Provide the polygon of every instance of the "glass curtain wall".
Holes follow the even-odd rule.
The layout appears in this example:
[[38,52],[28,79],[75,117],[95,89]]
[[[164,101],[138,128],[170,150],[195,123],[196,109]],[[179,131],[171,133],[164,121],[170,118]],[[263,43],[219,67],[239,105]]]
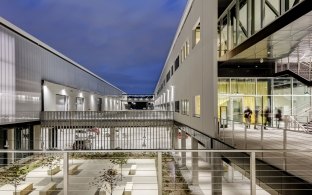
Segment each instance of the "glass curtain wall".
[[222,120],[241,122],[245,122],[244,111],[248,108],[252,109],[251,123],[262,123],[265,119],[264,113],[267,111],[269,116],[273,121],[271,125],[275,127],[274,121],[276,121],[275,117],[278,112],[281,112],[283,116],[287,115],[296,117],[299,122],[310,121],[311,105],[311,90],[295,79],[291,78],[219,78],[218,85],[218,118]]
[[219,38],[218,42],[219,44],[219,56],[221,57],[229,51],[244,41],[249,37],[256,33],[279,17],[284,13],[291,9],[301,2],[303,0],[239,0],[227,8],[221,15],[218,22],[219,28]]

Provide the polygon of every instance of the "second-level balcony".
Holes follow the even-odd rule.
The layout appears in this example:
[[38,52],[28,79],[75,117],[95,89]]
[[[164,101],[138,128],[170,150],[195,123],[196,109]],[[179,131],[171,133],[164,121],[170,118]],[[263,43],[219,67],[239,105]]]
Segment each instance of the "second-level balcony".
[[[302,34],[305,26],[310,26],[309,18],[303,17],[301,16],[309,16],[311,9],[311,1],[303,0],[233,0],[226,10],[219,16],[218,24],[219,28],[218,47],[219,56],[221,61],[233,59],[243,59],[280,58],[282,54],[290,53],[294,45],[291,47],[282,46],[275,49],[276,45],[280,46],[279,42],[285,40],[290,44],[296,41],[300,41],[303,36],[293,36],[296,35]],[[280,54],[272,54],[275,52],[281,48],[288,50]],[[297,25],[291,25],[290,28],[285,28],[294,22],[295,20]],[[301,21],[296,21],[299,17]]]

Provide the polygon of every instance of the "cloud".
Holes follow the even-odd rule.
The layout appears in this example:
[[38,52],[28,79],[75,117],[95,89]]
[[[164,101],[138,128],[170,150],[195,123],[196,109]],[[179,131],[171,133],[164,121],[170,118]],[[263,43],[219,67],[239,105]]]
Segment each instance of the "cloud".
[[165,60],[187,0],[72,0],[1,0],[0,12],[2,16],[67,56],[129,93],[152,93]]

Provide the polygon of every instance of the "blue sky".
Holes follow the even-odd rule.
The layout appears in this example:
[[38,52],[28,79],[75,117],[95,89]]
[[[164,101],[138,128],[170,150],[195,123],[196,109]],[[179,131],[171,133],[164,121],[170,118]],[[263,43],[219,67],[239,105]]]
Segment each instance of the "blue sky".
[[7,20],[46,43],[50,46],[127,92],[133,94],[152,93],[164,64],[187,0],[1,0],[0,15]]

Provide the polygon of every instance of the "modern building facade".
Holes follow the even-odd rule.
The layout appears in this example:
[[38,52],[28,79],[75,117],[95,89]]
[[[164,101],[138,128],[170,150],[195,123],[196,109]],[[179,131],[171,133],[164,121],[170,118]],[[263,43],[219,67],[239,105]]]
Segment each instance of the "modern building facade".
[[[241,149],[292,149],[307,148],[297,144],[304,137],[309,137],[309,122],[311,118],[311,67],[310,42],[312,1],[237,0],[231,1],[213,1],[189,0],[162,71],[155,90],[155,107],[162,110],[169,110],[174,111],[174,119],[180,133],[186,132],[197,140],[191,142],[193,148],[209,148],[220,149],[224,148]],[[269,166],[282,170],[285,175],[291,173],[290,177],[296,176],[308,183],[312,181],[295,170],[305,165],[297,165],[294,159],[302,157],[297,156],[288,157],[294,160],[292,166],[287,163],[287,159],[280,164],[261,157],[262,161],[269,162]],[[258,178],[260,182],[266,180],[266,189],[274,189],[269,193],[286,194],[295,194],[301,192],[288,191],[285,186],[276,187],[268,183],[275,182],[267,177]],[[203,135],[227,144],[227,146],[217,145],[212,145],[204,140],[199,141]],[[267,135],[263,131],[269,128],[278,130],[281,142],[274,138],[274,133]],[[251,118],[245,117],[245,112],[248,108],[252,110]],[[182,138],[179,148],[185,149],[185,144]],[[235,160],[228,158],[228,163],[234,166]],[[298,135],[290,135],[292,131],[299,131]],[[275,178],[283,178],[281,174]],[[301,190],[302,194],[308,193]],[[196,132],[200,135],[195,136]]]
[[[124,150],[138,160],[144,160],[151,157],[152,166],[147,167],[132,159],[126,166],[126,181],[120,193],[131,194],[132,190],[139,194],[143,192],[159,194],[185,190],[197,194],[311,194],[312,171],[310,152],[302,152],[303,149],[311,149],[303,143],[311,140],[309,125],[312,115],[311,77],[312,67],[310,50],[312,21],[312,0],[189,0],[187,4],[153,95],[134,95],[124,96],[124,92],[0,17],[0,81],[0,148],[1,152],[0,164],[5,165],[34,155],[28,151],[41,155],[42,151],[49,153],[64,152],[61,180],[57,185],[64,194],[76,194],[78,189],[83,189],[80,193],[93,194],[85,185],[91,172],[107,165],[110,157],[117,157],[104,152],[118,153]],[[69,175],[74,166],[69,167],[69,155],[72,155],[72,165],[81,165],[83,174],[71,177],[74,184],[70,185]],[[252,109],[251,118],[245,117],[246,108]],[[279,120],[276,116],[281,112],[284,120]],[[137,150],[143,150],[143,154],[136,155]],[[137,168],[142,168],[136,176],[134,176]],[[235,185],[237,174],[241,179]],[[82,154],[83,160],[74,158]],[[41,181],[35,184],[42,188]],[[102,183],[96,190],[101,191]]]
[[[0,125],[1,133],[0,140],[2,149],[30,150],[39,148],[41,135],[40,126],[40,113],[43,111],[90,111],[121,110],[121,99],[124,92],[83,67],[24,31],[15,26],[4,19],[0,17],[0,62],[1,66],[0,73]],[[1,164],[7,164],[7,159],[1,157]]]
[[64,111],[69,110],[100,110],[115,109],[113,104],[114,98],[108,98],[104,99],[104,96],[120,96],[124,92],[60,53],[45,44],[12,24],[1,18],[1,113],[1,124],[20,122],[28,122],[27,117],[39,120],[39,113],[44,110],[57,110]]
[[[200,131],[210,136],[215,137],[216,130],[215,126],[217,118],[220,118],[220,106],[227,104],[227,114],[232,118],[233,110],[224,98],[232,96],[248,96],[239,103],[239,109],[235,111],[241,114],[247,106],[255,110],[257,106],[264,111],[267,106],[271,109],[274,116],[277,109],[282,108],[283,113],[290,115],[295,115],[304,107],[311,107],[310,84],[311,61],[309,51],[311,20],[310,16],[311,10],[309,1],[261,1],[245,0],[228,2],[222,1],[207,3],[203,1],[189,1],[182,18],[170,51],[155,90],[156,107],[166,110],[175,111],[175,120]],[[219,13],[214,13],[211,9],[218,10],[219,7]],[[282,78],[277,76],[286,76],[294,78]],[[212,18],[218,14],[217,21]],[[265,96],[264,101],[260,99]]]
[[217,106],[217,41],[218,39],[216,26],[217,22],[218,1],[213,1],[197,0],[195,1],[189,1],[182,18],[163,70],[155,90],[156,98],[155,105],[171,111],[175,110],[175,120],[182,123],[190,126],[215,138],[216,128]]

